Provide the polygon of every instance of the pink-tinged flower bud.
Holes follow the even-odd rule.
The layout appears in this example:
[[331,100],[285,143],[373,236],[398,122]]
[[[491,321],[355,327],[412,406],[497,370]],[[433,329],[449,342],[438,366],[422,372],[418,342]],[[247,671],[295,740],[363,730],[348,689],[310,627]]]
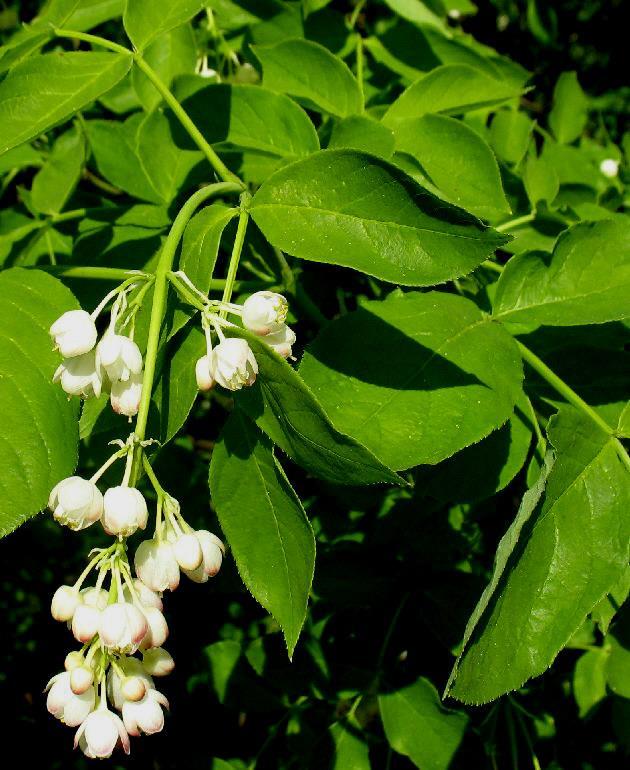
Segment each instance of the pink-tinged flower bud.
[[177,562],[171,545],[165,541],[161,543],[155,539],[151,539],[142,542],[136,551],[134,563],[136,573],[142,582],[154,591],[175,590],[179,584],[180,575],[179,566]]
[[266,335],[276,331],[285,322],[288,311],[288,303],[284,296],[270,291],[260,291],[251,295],[244,303],[242,313],[243,326],[259,335]]
[[[133,580],[133,587],[136,595],[141,604],[145,607],[154,607],[160,610],[163,610],[163,603],[160,595],[144,584],[140,579],[137,578]],[[132,601],[134,597],[126,584],[123,590],[126,601]]]
[[95,702],[95,688],[91,686],[80,694],[73,693],[70,684],[71,673],[64,671],[51,679],[46,688],[48,692],[47,703],[47,709],[53,716],[69,726],[74,727],[82,723],[94,708]]
[[148,624],[146,618],[142,612],[132,604],[124,602],[118,602],[107,607],[102,611],[99,626],[99,635],[102,643],[112,651],[125,654],[135,652],[148,630]]
[[68,653],[66,657],[64,662],[64,666],[65,670],[69,672],[78,666],[82,666],[84,662],[84,657],[81,651],[73,651]]
[[211,359],[208,355],[204,355],[196,361],[195,371],[197,386],[202,391],[208,391],[214,386],[215,381],[210,372]]
[[148,626],[147,631],[139,646],[141,650],[156,647],[161,647],[168,637],[169,629],[165,618],[162,612],[156,608],[152,607],[145,607],[144,612]]
[[81,603],[77,608],[72,619],[72,632],[76,640],[82,643],[88,643],[98,633],[101,614],[101,610]]
[[51,613],[54,619],[61,622],[66,622],[71,620],[77,608],[81,602],[79,591],[72,586],[62,585],[54,593],[51,604]]
[[75,357],[90,352],[96,343],[97,332],[96,326],[89,313],[83,310],[73,310],[64,313],[50,326],[50,334],[53,338],[56,346],[65,358]]
[[128,679],[132,678],[141,680],[147,690],[154,687],[153,680],[146,670],[142,662],[134,657],[121,657],[118,662],[118,666],[123,672],[122,680],[114,668],[110,667],[107,677],[107,692],[110,702],[114,705],[116,709],[121,710],[126,699],[123,693],[123,683]]
[[207,582],[208,578],[215,576],[218,572],[221,566],[225,548],[220,539],[208,531],[204,530],[199,530],[195,533],[200,543],[203,555],[202,563],[194,570],[184,570],[185,574],[193,581],[199,583],[203,583]]
[[129,676],[124,679],[121,684],[121,693],[124,700],[134,702],[140,701],[145,695],[147,691],[147,686],[144,680],[137,676]]
[[104,530],[110,535],[123,537],[127,537],[134,533],[138,528],[142,529],[146,527],[148,516],[146,501],[140,492],[133,487],[119,486],[110,488],[105,492],[102,522]]
[[119,740],[126,754],[130,754],[130,745],[128,733],[121,719],[106,707],[101,707],[89,714],[76,733],[74,743],[75,747],[79,746],[85,755],[90,758],[109,758],[115,749]]
[[188,570],[194,570],[201,564],[203,556],[201,546],[195,533],[181,535],[172,545],[175,556],[180,568]]
[[138,374],[132,374],[128,380],[113,382],[111,387],[110,402],[113,409],[116,413],[131,418],[138,413],[142,395],[143,373]]
[[97,368],[94,350],[81,355],[65,359],[58,367],[53,376],[53,382],[60,382],[62,388],[69,396],[79,396],[84,399],[100,396],[102,389],[102,376]]
[[80,695],[87,691],[92,686],[94,681],[94,677],[92,669],[87,664],[73,668],[70,674],[70,685],[72,692],[76,695]]
[[164,676],[170,674],[173,670],[175,666],[174,660],[168,651],[160,647],[143,650],[143,666],[150,675],[155,676]]
[[213,349],[211,358],[210,375],[223,387],[232,391],[240,390],[244,386],[251,386],[255,381],[258,370],[258,365],[253,353],[245,340],[233,337],[225,339]]
[[128,381],[132,376],[140,374],[143,365],[141,352],[136,344],[128,337],[107,332],[99,343],[96,350],[97,363],[107,374],[112,383]]
[[55,519],[61,524],[75,531],[88,527],[100,518],[103,512],[103,497],[94,483],[90,481],[77,476],[71,476],[59,482],[51,491],[48,503],[48,507],[53,513]]
[[168,708],[168,702],[163,694],[154,689],[149,689],[141,700],[137,702],[126,701],[123,705],[122,710],[124,724],[130,735],[137,736],[141,734],[153,734],[162,730],[164,723],[164,718],[162,707]]
[[284,324],[279,330],[266,336],[263,341],[272,348],[277,353],[285,359],[291,356],[292,352],[292,347],[296,340],[296,336],[292,329]]

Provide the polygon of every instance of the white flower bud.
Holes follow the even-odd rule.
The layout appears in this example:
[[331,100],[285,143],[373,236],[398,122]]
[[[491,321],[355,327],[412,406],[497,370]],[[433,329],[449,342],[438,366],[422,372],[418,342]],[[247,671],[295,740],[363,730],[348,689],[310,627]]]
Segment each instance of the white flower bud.
[[154,539],[142,541],[136,552],[134,562],[136,573],[142,582],[154,591],[175,590],[179,584],[180,574],[179,567],[172,548],[170,544],[166,542],[161,543]]
[[108,605],[108,593],[104,588],[88,587],[89,588],[82,589],[80,593],[83,604],[89,607],[92,607],[102,611]]
[[102,522],[104,530],[108,535],[127,537],[134,533],[138,528],[145,529],[148,517],[147,503],[141,493],[134,487],[118,486],[110,488],[105,492]]
[[47,708],[51,714],[69,726],[74,727],[82,723],[94,708],[95,700],[95,692],[94,687],[90,686],[80,694],[73,693],[70,684],[71,672],[64,671],[51,679],[48,683],[45,691],[48,691]]
[[142,662],[136,658],[130,657],[121,657],[118,662],[118,666],[122,670],[123,674],[122,681],[114,668],[110,667],[107,677],[107,691],[109,699],[116,709],[121,710],[126,698],[123,692],[123,684],[130,678],[141,680],[144,685],[146,690],[154,687],[154,682],[150,675],[146,671]]
[[208,578],[216,575],[221,567],[223,557],[225,550],[224,546],[220,539],[208,531],[204,530],[199,530],[195,533],[201,546],[203,557],[201,564],[194,570],[183,570],[188,577],[195,582],[199,583],[203,583],[207,582]]
[[201,564],[203,556],[201,546],[195,533],[181,535],[172,545],[175,556],[180,568],[187,570],[194,570]]
[[150,675],[155,676],[164,676],[170,674],[175,667],[175,663],[171,655],[163,648],[157,647],[143,651],[143,666]]
[[51,613],[54,619],[61,622],[66,622],[71,620],[77,608],[81,602],[79,591],[72,586],[62,585],[54,593],[51,603]]
[[250,296],[244,303],[242,313],[243,326],[259,335],[265,335],[277,331],[285,322],[288,311],[288,302],[282,295],[269,291],[259,291]]
[[240,390],[244,385],[251,386],[255,381],[258,370],[258,365],[253,353],[245,340],[238,338],[227,338],[217,345],[212,352],[210,372],[212,377],[223,387],[232,391]]
[[296,340],[296,336],[293,330],[285,324],[279,330],[268,335],[264,338],[264,342],[272,348],[277,353],[285,359],[292,355],[292,346]]
[[[143,583],[140,579],[137,578],[133,580],[133,585],[135,593],[141,604],[146,607],[154,607],[160,610],[163,610],[163,603],[159,594],[151,589]],[[126,600],[131,602],[134,598],[128,586],[126,584],[123,591]]]
[[97,338],[97,329],[89,313],[83,310],[73,310],[64,313],[50,326],[50,334],[53,338],[56,346],[65,358],[70,358],[87,353],[93,349]]
[[601,173],[608,178],[615,178],[618,174],[620,164],[619,161],[611,158],[607,158],[601,162],[599,168]]
[[90,758],[109,758],[113,752],[118,742],[120,742],[126,754],[130,754],[130,747],[129,736],[121,719],[106,707],[101,706],[90,714],[80,726],[76,734],[74,743],[75,747],[79,746],[85,755]]
[[124,602],[118,602],[107,607],[101,613],[99,628],[99,635],[103,644],[112,651],[125,654],[135,652],[148,630],[148,624],[145,615],[136,607],[132,604]]
[[153,734],[162,730],[164,723],[164,718],[162,707],[168,708],[168,702],[163,694],[154,689],[149,689],[143,698],[137,702],[125,701],[122,708],[123,722],[130,735],[137,736],[141,734]]
[[197,386],[202,391],[208,391],[214,386],[215,381],[210,373],[211,359],[208,355],[204,355],[196,362],[195,371]]
[[64,666],[65,670],[70,672],[75,668],[83,665],[84,661],[84,657],[81,651],[73,651],[68,653],[66,657],[64,662]]
[[110,402],[113,409],[117,414],[121,414],[130,418],[136,415],[139,410],[142,395],[143,373],[133,374],[127,381],[116,381],[111,384]]
[[102,389],[102,377],[96,366],[94,350],[81,355],[65,359],[55,372],[53,376],[53,382],[60,382],[63,390],[70,396],[79,396],[85,399],[100,396]]
[[72,692],[76,695],[80,695],[84,693],[93,685],[94,677],[92,669],[86,665],[82,665],[72,669],[70,673],[70,685]]
[[143,365],[141,352],[136,344],[132,340],[125,336],[107,332],[97,346],[96,353],[97,365],[102,367],[113,384],[119,381],[127,381],[134,375],[140,374]]
[[147,691],[147,686],[142,678],[135,676],[129,676],[124,679],[121,684],[121,694],[125,702],[126,701],[137,702],[143,698]]
[[82,643],[88,643],[98,633],[101,615],[101,610],[93,606],[89,606],[85,604],[80,604],[75,611],[72,620],[72,632],[76,640]]
[[168,637],[169,629],[165,618],[163,614],[159,609],[152,607],[145,607],[144,612],[147,623],[147,631],[139,646],[141,650],[157,647],[161,647]]
[[47,507],[53,512],[54,517],[59,523],[76,531],[86,528],[102,517],[103,509],[103,496],[94,483],[77,476],[71,476],[59,482],[51,491]]

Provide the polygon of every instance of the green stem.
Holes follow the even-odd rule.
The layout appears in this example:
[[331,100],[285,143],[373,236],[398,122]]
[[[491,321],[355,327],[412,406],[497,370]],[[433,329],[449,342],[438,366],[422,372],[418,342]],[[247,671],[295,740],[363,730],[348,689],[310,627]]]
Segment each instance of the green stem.
[[364,77],[364,58],[363,39],[361,35],[357,33],[356,40],[356,76],[361,95],[362,112],[365,110]]
[[363,8],[366,4],[366,0],[358,0],[358,1],[351,15],[348,23],[351,30],[353,29]]
[[57,37],[81,40],[107,49],[119,53],[123,53],[133,57],[136,65],[149,79],[176,116],[218,175],[224,181],[239,185],[240,189],[244,189],[244,183],[224,164],[193,122],[177,99],[139,52],[133,52],[126,48],[104,38],[86,33],[62,29],[53,28]]
[[[227,303],[231,301],[233,291],[239,262],[244,243],[247,226],[249,218],[249,213],[246,208],[242,208],[239,217],[236,235],[230,259],[226,281],[222,297],[222,302]],[[249,194],[241,196],[241,206],[247,205],[248,200],[243,198],[249,198]],[[220,317],[225,318],[228,313],[224,310],[220,310]]]
[[495,230],[499,232],[505,232],[510,230],[520,225],[532,221],[536,215],[535,211],[530,213],[507,221],[495,226]]
[[87,279],[113,281],[124,281],[134,276],[132,271],[120,268],[62,265],[59,264],[55,265],[36,265],[26,266],[30,269],[37,269],[58,276],[69,278]]
[[480,266],[500,274],[502,273],[504,268],[500,265],[490,260],[485,260]]
[[587,416],[600,427],[603,431],[612,436],[614,431],[605,420],[559,377],[534,353],[528,348],[523,345],[519,340],[515,340],[523,359],[565,399],[569,403]]
[[227,167],[204,137],[182,106],[165,84],[161,80],[158,75],[143,58],[140,54],[135,54],[135,61],[139,69],[146,75],[179,120],[197,146],[201,151],[217,174],[223,181],[235,184],[242,190],[244,185],[240,178]]
[[57,28],[52,25],[53,32],[58,37],[63,38],[80,40],[95,45],[105,48],[114,52],[133,56],[133,52],[127,48],[101,37],[87,33]]
[[[179,212],[173,224],[162,250],[155,273],[154,291],[149,326],[142,394],[140,405],[135,428],[135,433],[139,441],[144,440],[146,431],[157,359],[160,331],[165,312],[168,287],[168,274],[172,269],[177,248],[188,222],[200,204],[211,197],[223,194],[237,193],[241,191],[240,185],[228,182],[220,182],[208,186],[196,192],[188,199]],[[134,470],[132,480],[137,479],[140,458],[136,452],[134,459]],[[141,446],[138,454],[142,455]]]

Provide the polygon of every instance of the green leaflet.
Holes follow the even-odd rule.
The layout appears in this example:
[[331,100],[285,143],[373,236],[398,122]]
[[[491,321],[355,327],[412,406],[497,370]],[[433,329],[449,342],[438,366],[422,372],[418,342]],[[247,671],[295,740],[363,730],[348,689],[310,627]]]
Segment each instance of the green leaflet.
[[385,114],[383,122],[393,129],[399,120],[421,116],[427,113],[459,114],[499,104],[519,95],[522,89],[508,82],[495,79],[489,75],[467,64],[448,64],[437,67],[412,85],[393,102]]
[[[209,142],[253,150],[279,158],[289,158],[307,155],[319,149],[319,141],[314,127],[304,110],[284,94],[277,94],[259,86],[232,84],[208,84],[204,79],[189,76],[179,80],[175,90],[185,109]],[[173,118],[173,129],[178,146],[191,147],[191,141]]]
[[608,651],[603,648],[587,651],[580,657],[575,666],[573,678],[573,694],[579,709],[579,716],[583,718],[588,715],[597,704],[606,697],[606,666],[608,658]]
[[408,757],[414,765],[422,770],[447,770],[462,739],[468,723],[468,717],[463,713],[445,708],[441,703],[437,692],[429,680],[422,677],[410,685],[378,696],[378,703],[387,739],[394,750]]
[[325,150],[279,170],[260,187],[252,199],[251,214],[263,233],[274,246],[301,258],[350,267],[390,282],[421,286],[435,284],[470,272],[507,239],[464,212],[441,201],[394,167],[374,157],[350,150]]
[[466,298],[439,292],[411,293],[393,293],[383,302],[373,301],[329,324],[306,351],[300,366],[300,374],[334,420],[337,427],[363,443],[387,466],[399,470],[421,464],[435,464],[485,437],[508,419],[521,392],[522,368],[514,340]]
[[332,133],[328,145],[328,149],[350,148],[387,159],[392,157],[395,147],[395,139],[392,131],[379,121],[365,115],[355,115],[335,121],[332,129]]
[[532,437],[533,423],[532,409],[525,395],[521,394],[516,403],[514,412],[507,423],[476,444],[471,445],[434,467],[429,466],[417,482],[424,495],[429,495],[443,502],[451,502],[480,500],[491,496],[507,486],[521,469],[527,458]]
[[559,190],[559,184],[558,175],[554,167],[542,157],[538,157],[534,147],[532,146],[526,158],[523,169],[523,180],[526,191],[531,204],[535,208],[539,202],[544,201],[551,205]]
[[482,218],[495,220],[512,212],[503,190],[498,164],[489,146],[476,132],[460,121],[448,116],[427,114],[419,118],[402,120],[395,125],[396,149],[412,157],[419,165],[417,178],[420,183],[435,188],[450,202]]
[[565,72],[560,75],[554,90],[553,106],[549,116],[549,125],[556,139],[563,144],[571,143],[581,135],[586,123],[588,115],[587,109],[588,101],[579,83],[575,72]]
[[575,225],[561,234],[557,241],[552,256],[539,252],[520,254],[509,261],[499,280],[494,301],[494,315],[498,319],[516,324],[564,326],[600,323],[630,317],[630,224],[625,216],[618,216],[613,219]]
[[370,770],[369,751],[368,743],[357,734],[358,730],[353,726],[349,727],[340,723],[335,723],[328,729],[334,744],[334,756],[329,770]]
[[516,518],[498,546],[492,578],[470,619],[464,637],[463,651],[453,669],[447,688],[453,696],[467,703],[485,703],[521,686],[526,680],[544,672],[593,608],[620,578],[627,566],[630,525],[627,513],[630,502],[630,477],[617,452],[615,440],[596,427],[594,423],[569,407],[563,407],[550,423],[549,436],[556,452],[555,465],[548,461],[537,484],[526,493]]
[[529,145],[534,123],[521,111],[505,109],[499,111],[494,115],[490,129],[490,142],[498,157],[511,164],[518,164],[524,156]]
[[58,138],[48,158],[33,179],[31,191],[31,202],[34,208],[39,212],[50,214],[58,213],[62,210],[78,183],[85,159],[86,151],[84,137],[82,131],[72,128]]
[[272,46],[254,46],[253,51],[263,67],[263,86],[272,90],[306,100],[308,105],[314,105],[318,110],[342,117],[361,112],[363,104],[362,95],[358,82],[345,63],[319,44],[303,39],[283,40]]
[[212,455],[210,470],[210,485],[214,506],[243,581],[252,594],[277,620],[285,636],[289,657],[292,657],[306,614],[307,603],[313,577],[315,560],[315,541],[311,526],[299,500],[273,453],[271,442],[240,412],[236,411],[228,419]]
[[297,372],[258,337],[236,327],[230,332],[245,338],[254,352],[259,368],[259,375],[254,386],[242,389],[236,396],[237,403],[290,458],[317,477],[338,484],[370,484],[384,482],[401,485],[403,481],[354,438],[339,431],[332,424],[329,417]]
[[142,51],[149,43],[162,34],[187,22],[201,10],[204,5],[203,0],[127,0],[123,16],[123,23],[128,36],[136,50]]
[[14,68],[0,85],[0,155],[12,148],[35,137],[73,114],[111,88],[129,71],[132,63],[131,55],[111,53],[78,52],[64,53],[57,52],[35,56]]
[[62,358],[52,348],[49,327],[62,313],[78,307],[75,297],[58,280],[39,271],[15,268],[0,273],[0,324],[2,331],[0,342],[0,401],[2,405],[3,429],[0,439],[0,464],[2,468],[0,522],[0,536],[6,535],[45,506],[50,492],[56,483],[73,472],[77,459],[77,399],[69,401],[59,385],[52,382],[52,377]]

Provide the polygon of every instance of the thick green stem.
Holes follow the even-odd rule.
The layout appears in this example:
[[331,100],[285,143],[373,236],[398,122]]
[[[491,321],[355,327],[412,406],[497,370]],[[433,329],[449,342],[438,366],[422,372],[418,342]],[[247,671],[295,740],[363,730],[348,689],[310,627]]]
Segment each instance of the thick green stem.
[[[160,332],[165,312],[168,287],[168,274],[172,269],[177,248],[188,222],[200,204],[213,196],[241,192],[241,186],[227,181],[210,185],[196,192],[188,199],[179,212],[170,231],[162,250],[155,273],[154,291],[149,326],[142,395],[134,433],[140,442],[145,438],[158,352]],[[141,450],[135,454],[132,482],[137,479]]]
[[123,281],[133,277],[134,271],[118,268],[82,266],[64,265],[56,264],[58,265],[36,265],[26,266],[30,269],[38,269],[56,276],[67,278],[87,279],[111,281]]
[[114,52],[133,56],[133,52],[127,48],[111,41],[105,38],[87,33],[57,28],[52,27],[55,36],[62,38],[81,40],[82,41],[105,48]]
[[361,95],[362,111],[364,111],[365,107],[364,80],[364,60],[363,39],[361,35],[357,33],[356,40],[356,76]]
[[242,191],[244,184],[237,175],[232,172],[222,161],[212,147],[207,141],[179,102],[168,88],[161,80],[158,75],[143,58],[140,54],[135,54],[135,60],[138,67],[149,79],[176,116],[217,174],[225,182],[230,182],[239,186]]
[[[229,263],[227,276],[222,298],[222,302],[226,303],[230,302],[235,282],[238,266],[244,243],[249,214],[246,208],[242,208],[239,217],[237,231]],[[225,310],[220,310],[220,317],[225,318],[227,314]],[[246,197],[244,194],[241,198],[241,206],[246,205],[247,201],[242,199]]]
[[612,437],[618,455],[623,464],[630,470],[630,456],[621,442],[615,435],[615,430],[565,382],[559,377],[537,356],[520,342],[516,340],[523,359],[569,403],[591,419],[599,428]]
[[614,435],[614,430],[607,424],[605,420],[559,377],[534,353],[528,348],[523,345],[520,341],[516,340],[516,344],[518,345],[522,358],[544,379],[569,403],[591,419],[594,422],[604,431],[610,435]]
[[522,224],[528,223],[534,219],[536,215],[534,211],[530,213],[513,219],[502,223],[495,226],[495,230],[499,232],[505,232],[517,227]]

